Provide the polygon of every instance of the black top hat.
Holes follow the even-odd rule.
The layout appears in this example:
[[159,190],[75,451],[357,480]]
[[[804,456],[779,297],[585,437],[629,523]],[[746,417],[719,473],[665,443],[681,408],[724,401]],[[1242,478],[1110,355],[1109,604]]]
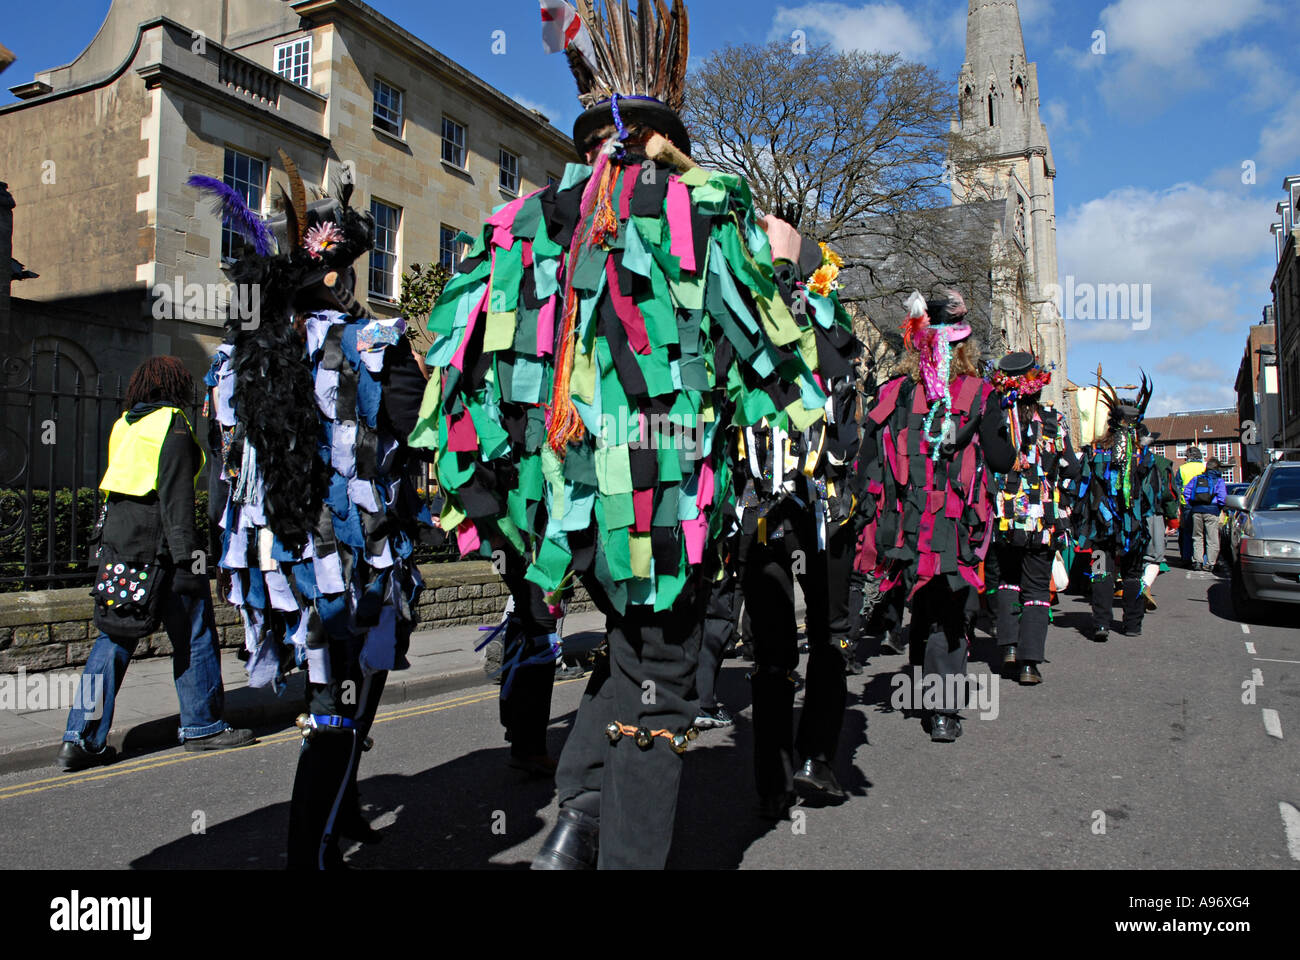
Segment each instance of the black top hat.
[[[691,141],[683,121],[668,105],[651,98],[618,96],[617,100],[618,116],[624,127],[638,125],[660,132],[688,157],[691,152]],[[599,143],[599,132],[617,125],[614,110],[614,99],[597,104],[580,115],[575,122],[573,136],[575,145],[580,155],[584,156]]]

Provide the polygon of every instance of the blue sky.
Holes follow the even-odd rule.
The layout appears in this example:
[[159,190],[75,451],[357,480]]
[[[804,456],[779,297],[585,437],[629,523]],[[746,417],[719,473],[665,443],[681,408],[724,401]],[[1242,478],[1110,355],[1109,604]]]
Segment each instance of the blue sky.
[[[1140,365],[1157,380],[1156,411],[1235,405],[1233,386],[1249,326],[1268,302],[1275,258],[1270,231],[1285,175],[1300,172],[1300,72],[1285,54],[1295,20],[1278,4],[1247,0],[1020,0],[1028,57],[1038,64],[1043,104],[1057,163],[1058,243],[1061,273],[1079,284],[1150,284],[1151,328],[1135,331],[1132,324],[1079,319],[1068,323],[1070,374],[1078,383],[1102,361],[1114,383],[1135,383]],[[967,0],[913,0],[898,2],[775,2],[771,0],[691,0],[694,57],[728,42],[766,41],[803,28],[812,40],[856,48],[903,52],[955,79],[963,62]],[[564,59],[542,55],[537,0],[497,0],[491,4],[420,0],[371,0],[372,6],[515,98],[542,110],[565,129],[578,111]],[[109,0],[45,0],[7,12],[0,38],[20,58],[4,75],[5,88],[75,57],[96,32]],[[495,30],[505,30],[506,53],[492,53]],[[1097,30],[1105,32],[1105,54],[1093,53]]]

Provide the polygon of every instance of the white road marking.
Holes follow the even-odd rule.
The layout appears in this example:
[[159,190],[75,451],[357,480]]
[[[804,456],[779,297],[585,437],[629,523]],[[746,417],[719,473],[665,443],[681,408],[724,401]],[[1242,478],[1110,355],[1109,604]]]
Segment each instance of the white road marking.
[[1300,861],[1300,811],[1294,806],[1285,802],[1279,802],[1279,808],[1284,824],[1289,853],[1294,860]]
[[1241,626],[1243,633],[1249,635],[1251,631],[1248,624],[1242,622]]
[[1264,682],[1262,672],[1259,668],[1254,668],[1252,671],[1252,683],[1258,687],[1264,687]]
[[1288,660],[1282,660],[1256,657],[1255,660],[1262,662],[1272,662],[1290,664],[1300,664],[1300,661]]
[[1283,739],[1283,734],[1279,715],[1277,710],[1265,707],[1262,711],[1264,724],[1266,731],[1269,735],[1278,739]]
[[1248,653],[1252,655],[1256,654],[1257,651],[1254,642],[1245,642],[1245,646]]

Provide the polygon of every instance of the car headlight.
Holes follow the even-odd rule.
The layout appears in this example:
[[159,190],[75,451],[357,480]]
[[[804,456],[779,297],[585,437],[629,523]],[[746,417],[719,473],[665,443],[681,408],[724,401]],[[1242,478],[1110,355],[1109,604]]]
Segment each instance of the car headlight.
[[1300,559],[1300,542],[1256,539],[1248,539],[1242,538],[1240,546],[1241,555],[1251,557],[1269,559]]

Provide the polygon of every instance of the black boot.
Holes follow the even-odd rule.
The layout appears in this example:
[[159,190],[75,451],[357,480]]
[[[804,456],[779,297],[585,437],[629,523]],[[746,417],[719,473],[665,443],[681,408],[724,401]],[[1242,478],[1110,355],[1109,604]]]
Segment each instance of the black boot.
[[962,734],[962,725],[959,717],[945,714],[936,714],[931,723],[931,741],[936,742],[948,743],[955,742]]
[[820,760],[808,759],[799,771],[794,774],[794,783],[806,800],[823,803],[840,803],[847,799],[848,795],[837,779],[829,763]]
[[320,733],[303,743],[291,798],[287,866],[291,870],[339,869],[345,866],[337,844],[341,819],[345,814],[354,736],[351,731],[343,733]]
[[556,824],[531,864],[531,870],[591,870],[596,868],[599,849],[599,820],[579,810],[569,807],[561,807]]

